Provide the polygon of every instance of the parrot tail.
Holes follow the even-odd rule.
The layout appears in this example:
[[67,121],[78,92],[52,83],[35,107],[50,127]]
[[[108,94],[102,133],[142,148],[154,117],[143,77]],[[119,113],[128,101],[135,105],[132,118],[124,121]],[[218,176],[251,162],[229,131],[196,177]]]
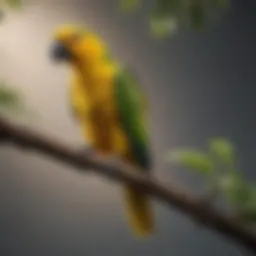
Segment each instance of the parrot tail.
[[153,213],[149,199],[149,196],[134,188],[130,186],[126,186],[125,189],[125,195],[126,211],[131,225],[134,232],[137,237],[146,237],[153,233],[154,231],[154,226]]

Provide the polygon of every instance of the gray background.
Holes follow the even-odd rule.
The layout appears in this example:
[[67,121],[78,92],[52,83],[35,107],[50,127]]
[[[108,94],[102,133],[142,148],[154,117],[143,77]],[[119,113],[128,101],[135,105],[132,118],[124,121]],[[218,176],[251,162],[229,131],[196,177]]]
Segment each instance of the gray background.
[[[174,37],[163,42],[156,42],[150,36],[147,30],[148,5],[142,12],[129,17],[121,15],[117,10],[116,0],[31,1],[25,1],[24,11],[18,13],[8,12],[5,22],[0,26],[0,75],[3,80],[22,90],[28,101],[29,106],[37,112],[38,118],[29,120],[20,119],[19,121],[65,141],[73,146],[82,144],[82,137],[69,115],[66,100],[68,72],[66,66],[56,66],[48,59],[48,50],[54,28],[61,23],[77,22],[92,27],[104,37],[112,49],[115,56],[136,69],[151,101],[151,130],[155,163],[155,176],[166,183],[174,182],[195,191],[198,179],[183,171],[171,168],[163,159],[167,151],[178,146],[204,146],[209,137],[219,135],[226,136],[234,141],[239,148],[242,168],[249,179],[255,178],[254,165],[256,123],[255,118],[256,95],[255,60],[252,53],[255,46],[255,0],[232,0],[232,8],[219,25],[202,34],[194,31],[181,31]],[[159,204],[155,204],[159,233],[148,241],[139,242],[134,240],[123,216],[122,199],[119,186],[94,175],[82,176],[62,165],[31,152],[21,152],[9,147],[0,147],[0,254],[6,256],[105,255],[205,255],[246,255],[246,252],[221,236],[204,229],[197,229],[191,220],[174,209],[170,210]]]

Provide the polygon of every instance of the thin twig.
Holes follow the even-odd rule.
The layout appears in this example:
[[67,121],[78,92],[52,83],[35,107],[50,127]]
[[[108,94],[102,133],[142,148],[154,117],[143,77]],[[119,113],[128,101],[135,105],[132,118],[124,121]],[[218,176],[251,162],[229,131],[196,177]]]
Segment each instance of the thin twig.
[[216,231],[232,239],[237,243],[243,246],[256,255],[256,236],[249,230],[230,217],[222,213],[212,206],[202,204],[199,199],[194,199],[188,194],[170,185],[167,188],[161,184],[154,180],[144,176],[138,172],[133,168],[129,166],[121,166],[124,168],[118,168],[110,165],[105,161],[99,158],[81,156],[76,149],[73,149],[67,146],[53,138],[50,138],[31,130],[12,123],[0,117],[0,138],[5,137],[5,142],[11,143],[14,145],[24,147],[44,154],[54,159],[71,166],[75,167],[79,170],[84,172],[92,169],[96,173],[102,175],[115,181],[135,186],[172,207],[176,208],[180,211],[188,215],[195,220]]

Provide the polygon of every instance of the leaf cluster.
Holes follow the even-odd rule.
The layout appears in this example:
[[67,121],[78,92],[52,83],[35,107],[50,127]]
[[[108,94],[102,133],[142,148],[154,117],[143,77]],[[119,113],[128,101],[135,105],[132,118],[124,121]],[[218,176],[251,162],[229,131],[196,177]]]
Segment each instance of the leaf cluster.
[[6,114],[11,114],[18,115],[29,114],[30,111],[27,108],[26,103],[25,105],[25,100],[21,92],[2,82],[1,84],[0,82],[0,112]]
[[190,148],[171,151],[168,155],[167,159],[169,163],[177,164],[188,169],[189,170],[202,176],[209,187],[212,186],[217,187],[220,195],[237,211],[242,221],[248,222],[256,222],[256,186],[246,181],[242,174],[241,170],[238,167],[238,158],[235,146],[227,139],[220,137],[216,137],[209,140],[207,150],[204,151]]
[[[213,15],[220,13],[225,10],[229,7],[229,0],[155,0],[152,12],[151,11],[149,24],[152,35],[158,38],[165,38],[173,34],[179,28],[183,25],[198,29],[202,29],[209,21]],[[138,0],[119,0],[121,10],[128,12],[133,12],[141,8],[142,5],[148,3],[148,1]]]

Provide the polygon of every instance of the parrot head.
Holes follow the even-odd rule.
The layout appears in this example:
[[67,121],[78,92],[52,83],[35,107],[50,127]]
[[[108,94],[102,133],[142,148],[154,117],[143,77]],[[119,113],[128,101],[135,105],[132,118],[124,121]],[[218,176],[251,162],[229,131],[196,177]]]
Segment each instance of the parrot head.
[[81,27],[74,25],[63,25],[56,29],[53,36],[53,42],[50,50],[50,54],[52,59],[58,61],[64,61],[69,62],[74,64],[97,59],[101,57],[103,50],[104,52],[104,47],[102,41],[95,35],[89,31],[81,28]]

